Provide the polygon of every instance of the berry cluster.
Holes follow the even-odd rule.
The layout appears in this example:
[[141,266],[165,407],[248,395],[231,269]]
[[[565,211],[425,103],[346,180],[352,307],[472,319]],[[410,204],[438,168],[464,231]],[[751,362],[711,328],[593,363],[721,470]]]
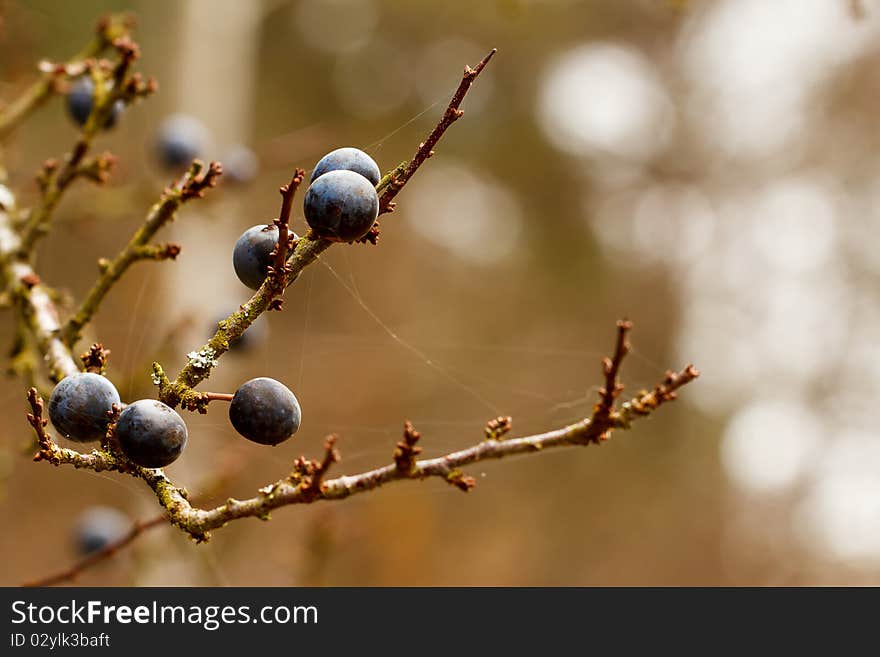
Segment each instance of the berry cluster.
[[380,170],[374,160],[364,152],[355,148],[340,148],[326,155],[317,163],[311,178],[311,183],[304,200],[304,212],[307,223],[318,237],[334,241],[351,242],[364,237],[375,223],[379,209],[379,201],[376,189],[380,179]]
[[[64,437],[77,442],[91,442],[106,438],[113,441],[129,460],[142,467],[157,468],[171,464],[182,454],[187,442],[187,427],[182,417],[173,409],[159,400],[143,399],[124,406],[115,421],[121,402],[115,386],[104,376],[88,372],[68,376],[55,386],[49,402],[49,414],[53,425]],[[231,424],[245,438],[259,444],[276,445],[288,439],[298,430],[301,420],[300,405],[293,392],[276,380],[262,377],[244,383],[232,397],[229,412]]]
[[[335,150],[323,157],[315,166],[304,202],[305,219],[315,235],[328,240],[350,242],[360,239],[369,232],[378,217],[379,201],[376,187],[380,179],[380,169],[371,157],[359,149],[348,147]],[[273,224],[260,224],[247,229],[238,239],[233,250],[233,266],[238,279],[250,289],[257,290],[266,279],[278,238],[278,228]]]
[[[122,406],[118,391],[108,379],[96,373],[86,372],[66,377],[54,388],[49,405],[50,419],[57,430],[68,439],[81,442],[111,439],[129,460],[142,467],[157,468],[171,464],[182,454],[187,442],[187,426],[175,410],[159,400],[144,399]],[[324,239],[350,242],[361,238],[371,229],[378,215],[379,203],[376,187],[380,179],[380,168],[369,155],[355,148],[340,148],[326,155],[316,164],[304,203],[304,214],[313,234]],[[236,431],[249,440],[259,444],[276,445],[296,434],[301,422],[301,408],[293,392],[276,380],[260,376],[245,383],[230,398],[229,418]],[[250,289],[259,289],[268,275],[279,236],[278,225],[254,225],[241,235],[233,248],[233,268],[240,281]],[[170,169],[193,157],[203,146],[206,139],[202,128],[187,117],[175,115],[161,127],[159,143],[160,159]],[[69,101],[72,116],[89,118],[95,89],[84,87],[70,92]]]

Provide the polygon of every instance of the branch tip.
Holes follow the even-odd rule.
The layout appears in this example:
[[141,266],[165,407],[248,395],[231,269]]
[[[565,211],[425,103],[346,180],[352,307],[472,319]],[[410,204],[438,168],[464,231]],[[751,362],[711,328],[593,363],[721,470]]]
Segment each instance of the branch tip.
[[627,337],[633,326],[632,322],[625,319],[621,319],[616,323],[617,335],[613,356],[609,358],[604,358],[602,362],[602,369],[605,379],[604,386],[598,390],[600,398],[594,413],[594,417],[606,421],[610,419],[614,412],[614,403],[625,387],[618,380],[621,364],[631,348]]
[[499,416],[488,421],[484,431],[486,440],[501,440],[512,429],[512,417],[508,416]]
[[434,154],[434,148],[450,125],[463,115],[460,106],[472,84],[498,50],[493,48],[474,68],[465,67],[461,81],[441,118],[429,135],[419,146],[412,160],[408,162],[400,173],[395,175],[388,181],[380,197],[379,208],[380,215],[391,211],[394,198],[426,160]]
[[466,475],[459,470],[453,470],[447,474],[446,479],[447,483],[454,486],[465,493],[470,492],[476,485],[476,481],[472,476]]
[[94,373],[103,374],[107,365],[107,361],[111,351],[104,348],[103,343],[93,343],[86,352],[82,353],[79,357],[83,364],[85,371]]
[[416,457],[421,453],[422,449],[417,444],[421,437],[421,434],[414,427],[410,421],[406,421],[404,425],[404,431],[403,440],[397,443],[393,455],[395,466],[400,473],[406,476],[410,476],[414,472],[416,465]]

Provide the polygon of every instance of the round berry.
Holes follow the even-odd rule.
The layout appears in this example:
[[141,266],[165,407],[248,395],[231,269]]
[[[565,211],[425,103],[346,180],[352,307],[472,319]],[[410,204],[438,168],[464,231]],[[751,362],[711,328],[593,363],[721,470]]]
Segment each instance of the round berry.
[[375,187],[362,175],[346,170],[335,170],[324,174],[313,182],[307,191],[304,202],[304,214],[309,225],[319,237],[336,241],[350,242],[361,238],[371,229],[378,215],[378,197]]
[[158,153],[160,162],[165,168],[173,170],[188,166],[195,158],[199,157],[207,146],[208,138],[208,131],[201,122],[194,118],[186,115],[176,114],[165,120],[159,128],[158,141]]
[[106,377],[93,373],[78,373],[65,378],[55,386],[49,401],[49,416],[53,425],[63,436],[77,442],[86,442],[100,440],[106,433],[110,420],[109,414],[114,404],[120,404],[120,397],[114,385]]
[[245,146],[241,145],[237,145],[228,152],[222,160],[224,178],[232,182],[240,185],[244,185],[251,182],[256,176],[259,170],[259,164],[257,156],[252,150]]
[[290,438],[299,428],[301,421],[301,409],[296,397],[286,386],[271,378],[259,377],[244,383],[235,393],[229,409],[230,420],[237,432],[249,440],[263,445],[276,445]]
[[126,407],[119,416],[115,430],[116,437],[123,452],[132,462],[143,467],[156,468],[168,465],[178,458],[186,445],[187,437],[187,428],[182,418],[171,408],[160,401],[147,399],[134,402]]
[[345,147],[334,150],[323,157],[316,165],[309,182],[313,182],[319,177],[328,172],[338,170],[350,170],[363,176],[375,186],[379,183],[381,175],[378,165],[368,154],[361,150],[351,147]]
[[[94,101],[94,83],[90,77],[84,76],[79,79],[70,90],[67,97],[67,108],[70,116],[79,126],[84,126],[92,112]],[[114,102],[110,115],[105,122],[105,129],[111,128],[117,123],[118,119],[125,107],[124,101],[119,99]]]
[[81,126],[85,124],[92,111],[93,103],[94,86],[92,80],[85,76],[72,86],[67,96],[67,105],[68,113],[75,122]]
[[78,518],[74,531],[74,538],[77,549],[83,556],[96,552],[121,539],[127,532],[131,524],[126,516],[115,508],[100,506],[96,506],[86,509]]
[[[233,264],[236,275],[243,284],[254,290],[260,288],[268,273],[268,268],[272,263],[272,253],[278,241],[278,227],[270,223],[270,225],[257,225],[250,228],[242,234],[235,244],[233,252]],[[293,233],[293,239],[298,237]]]

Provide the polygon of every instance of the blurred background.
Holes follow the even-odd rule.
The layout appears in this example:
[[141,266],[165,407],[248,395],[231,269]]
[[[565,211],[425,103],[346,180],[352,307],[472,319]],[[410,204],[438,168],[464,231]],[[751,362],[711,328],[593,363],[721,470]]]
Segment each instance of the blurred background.
[[[247,443],[232,430],[223,407],[188,416],[188,450],[167,472],[207,505],[245,496],[285,474],[297,455],[319,456],[324,435],[338,432],[343,456],[337,475],[386,464],[407,418],[422,432],[425,455],[433,456],[477,442],[488,418],[509,413],[519,435],[564,425],[590,413],[618,317],[632,318],[634,352],[623,368],[628,394],[654,385],[667,369],[694,362],[704,375],[674,403],[598,448],[564,450],[468,468],[479,484],[468,496],[438,481],[402,483],[339,503],[279,509],[269,523],[245,519],[215,532],[210,543],[197,547],[175,529],[162,526],[76,581],[86,585],[769,585],[880,584],[880,441],[873,416],[880,384],[880,181],[876,116],[880,110],[880,2],[872,0],[698,0],[417,2],[386,0],[0,1],[0,5],[0,98],[7,101],[34,79],[38,59],[66,59],[86,42],[98,15],[128,9],[138,14],[139,69],[160,81],[157,95],[131,108],[97,146],[119,155],[117,170],[104,189],[80,184],[63,200],[37,263],[43,279],[79,298],[94,280],[96,260],[118,251],[171,177],[156,162],[156,131],[175,112],[196,116],[212,136],[202,155],[229,163],[251,148],[260,170],[247,185],[224,179],[205,201],[189,204],[162,238],[184,244],[176,263],[140,263],[110,295],[82,345],[99,338],[112,351],[109,373],[126,401],[153,395],[148,366],[157,359],[175,373],[221,318],[250,296],[231,270],[231,247],[242,230],[277,216],[278,186],[337,146],[364,147],[386,172],[411,155],[442,112],[466,64],[474,64],[493,46],[500,50],[463,104],[465,114],[398,198],[398,211],[383,220],[380,245],[334,247],[289,289],[283,311],[261,317],[248,348],[228,355],[203,389],[228,393],[255,375],[276,377],[294,390],[304,409],[298,436],[274,449]],[[158,509],[151,491],[133,479],[31,464],[23,381],[7,377],[0,388],[0,584],[15,584],[65,567],[77,557],[74,534],[85,509],[113,507],[131,520],[154,517]],[[21,127],[2,155],[21,206],[34,202],[39,162],[69,150],[76,131],[56,97]],[[305,230],[298,205],[293,229]],[[11,343],[10,318],[1,337]]]

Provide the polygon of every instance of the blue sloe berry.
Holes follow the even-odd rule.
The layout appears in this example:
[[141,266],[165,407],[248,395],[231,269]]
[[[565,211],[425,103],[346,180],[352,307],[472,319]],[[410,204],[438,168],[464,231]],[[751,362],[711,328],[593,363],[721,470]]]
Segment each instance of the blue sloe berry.
[[185,167],[202,154],[207,145],[208,139],[208,131],[199,120],[187,115],[175,114],[165,120],[159,128],[158,141],[158,153],[160,162],[165,168],[173,170]]
[[74,538],[77,550],[84,556],[98,551],[110,544],[121,539],[127,532],[131,524],[127,517],[121,512],[114,508],[102,506],[95,506],[87,509],[81,514],[76,523],[74,531]]
[[248,147],[241,145],[237,145],[230,150],[222,159],[224,178],[232,182],[240,185],[244,185],[251,182],[257,176],[259,169],[259,162],[255,153]]
[[137,401],[127,406],[119,416],[115,430],[115,435],[124,454],[133,462],[143,467],[156,468],[168,465],[178,458],[186,445],[187,437],[187,428],[179,414],[161,401],[148,399]]
[[[250,228],[241,235],[234,246],[233,255],[233,264],[236,275],[243,284],[254,290],[258,289],[265,279],[273,259],[271,255],[278,240],[278,228],[273,224],[267,225],[257,225]],[[297,235],[293,234],[293,239],[297,239]]]
[[375,187],[362,175],[346,170],[335,170],[318,177],[310,186],[304,199],[304,214],[309,225],[319,237],[336,241],[350,242],[361,238],[371,229],[378,215],[379,200]]
[[274,249],[278,239],[278,229],[274,224],[253,226],[245,231],[236,242],[233,251],[233,264],[236,275],[245,286],[255,290],[261,286],[267,275],[268,268],[272,262],[271,253]]
[[49,403],[49,416],[53,425],[63,436],[78,442],[86,442],[100,440],[106,433],[110,419],[108,414],[114,404],[120,404],[120,397],[114,385],[105,377],[95,373],[78,373],[65,378],[56,385],[51,395]]
[[336,170],[349,170],[364,176],[375,186],[379,183],[381,175],[378,165],[367,153],[359,149],[351,147],[345,147],[334,150],[323,157],[316,165],[309,182],[313,182],[319,177],[326,173]]
[[276,380],[260,376],[245,383],[235,393],[229,409],[230,421],[238,433],[254,442],[266,445],[276,445],[290,438],[299,428],[301,421],[301,411],[299,403],[292,391]]
[[[71,88],[67,96],[67,108],[70,116],[79,126],[84,126],[92,112],[94,101],[94,82],[89,76],[82,76]],[[124,100],[119,99],[114,102],[111,112],[104,125],[105,129],[112,128],[117,122],[125,107]]]

